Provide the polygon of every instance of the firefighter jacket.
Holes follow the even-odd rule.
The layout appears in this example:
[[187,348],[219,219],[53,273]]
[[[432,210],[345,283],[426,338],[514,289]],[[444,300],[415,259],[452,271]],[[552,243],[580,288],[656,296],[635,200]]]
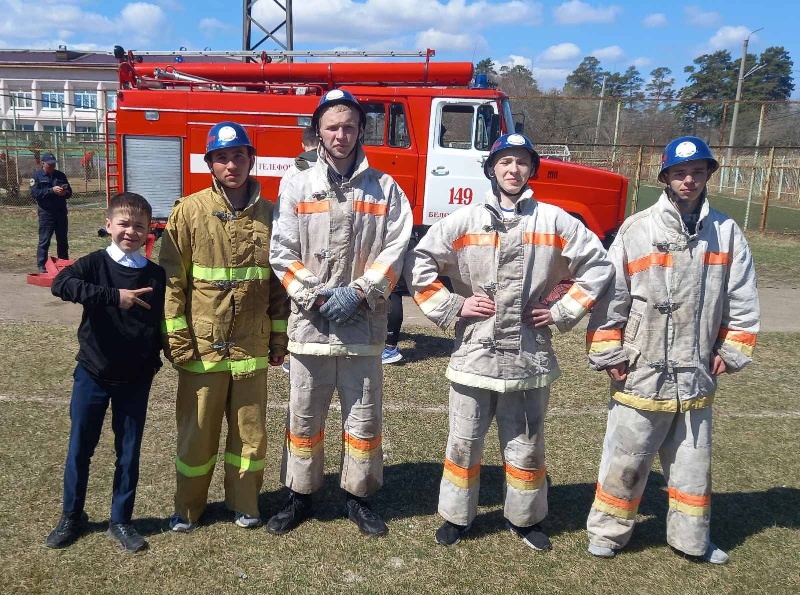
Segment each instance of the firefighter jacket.
[[[291,297],[291,313],[289,319],[289,349],[292,353],[336,356],[359,355],[380,355],[384,347],[387,329],[387,300],[402,271],[403,262],[412,227],[412,213],[406,196],[391,176],[370,167],[359,144],[353,176],[341,185],[331,181],[327,161],[321,156],[313,166],[293,177],[280,197],[274,217],[270,259],[273,269]],[[322,317],[314,303],[320,290],[347,285],[361,289],[367,297],[360,307],[363,317],[347,325],[339,325]]]
[[248,376],[268,366],[268,356],[277,357],[287,354],[286,329],[289,305],[285,291],[269,266],[269,247],[273,206],[268,200],[260,198],[260,185],[252,178],[248,180],[250,199],[243,211],[235,211],[215,179],[212,187],[179,199],[172,210],[163,235],[159,262],[167,272],[164,332],[165,356],[178,367],[194,372],[230,371],[236,377]]
[[612,396],[617,401],[635,408],[650,411],[681,411],[711,405],[717,379],[709,372],[715,353],[721,356],[729,371],[738,371],[750,362],[759,326],[759,306],[754,265],[748,245],[740,229],[730,217],[710,207],[704,195],[695,235],[689,233],[677,210],[664,191],[655,205],[627,218],[608,253],[615,268],[615,280],[596,306],[590,320],[587,337],[590,366],[599,370],[628,361],[628,370],[625,382],[612,382]]
[[[576,281],[565,295],[549,306],[555,325],[561,333],[571,328],[585,315],[605,289],[612,275],[612,269],[600,240],[581,223],[558,207],[537,202],[529,188],[517,202],[514,217],[504,219],[496,196],[488,191],[485,203],[463,207],[432,226],[416,247],[406,266],[406,278],[411,281],[415,300],[424,314],[441,328],[447,328],[460,312],[466,298],[474,295],[488,297],[495,302],[496,315],[485,319],[473,317],[458,318],[455,324],[455,344],[446,375],[452,382],[503,393],[542,387],[551,384],[560,374],[552,346],[549,326],[535,329],[522,322],[523,308],[531,301],[543,302],[561,279],[572,278]],[[438,279],[439,275],[449,276],[453,287],[453,294]]]

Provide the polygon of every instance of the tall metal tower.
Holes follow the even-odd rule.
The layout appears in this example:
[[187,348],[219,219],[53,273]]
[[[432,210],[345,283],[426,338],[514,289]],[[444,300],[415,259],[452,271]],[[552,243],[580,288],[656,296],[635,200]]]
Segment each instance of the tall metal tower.
[[[293,51],[293,45],[292,0],[261,0],[265,2],[272,1],[283,13],[283,20],[276,26],[268,27],[256,20],[252,14],[252,10],[257,0],[243,0],[243,27],[242,50],[247,51],[256,50],[264,41],[271,40],[284,50]],[[256,31],[257,35],[264,34],[258,41],[253,42],[253,26],[261,31]],[[285,41],[275,35],[282,29],[285,29]]]

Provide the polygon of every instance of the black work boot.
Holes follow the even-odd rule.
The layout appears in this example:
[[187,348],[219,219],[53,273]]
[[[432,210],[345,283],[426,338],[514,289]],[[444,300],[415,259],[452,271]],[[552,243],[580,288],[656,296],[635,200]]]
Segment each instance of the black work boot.
[[362,533],[371,536],[382,536],[388,534],[388,528],[384,521],[375,513],[371,509],[365,500],[354,496],[348,493],[345,505],[344,514],[347,518],[357,524]]
[[88,516],[86,512],[68,512],[63,513],[58,523],[48,536],[46,540],[47,547],[58,549],[66,547],[72,544],[80,535],[88,521]]
[[445,521],[437,530],[435,534],[435,539],[440,545],[449,546],[453,546],[460,542],[463,535],[470,529],[471,525],[463,526],[454,524],[449,521]]
[[512,533],[522,538],[525,544],[535,550],[540,551],[548,551],[552,549],[552,545],[548,536],[543,532],[540,524],[535,524],[531,526],[525,527],[516,526],[506,519],[506,526]]
[[290,532],[311,516],[312,512],[312,502],[310,494],[303,494],[290,490],[290,495],[288,501],[282,509],[268,520],[266,528],[271,534],[280,535]]
[[110,523],[107,532],[108,537],[118,542],[121,548],[128,553],[134,553],[146,549],[148,545],[147,541],[136,531],[132,524],[128,523]]

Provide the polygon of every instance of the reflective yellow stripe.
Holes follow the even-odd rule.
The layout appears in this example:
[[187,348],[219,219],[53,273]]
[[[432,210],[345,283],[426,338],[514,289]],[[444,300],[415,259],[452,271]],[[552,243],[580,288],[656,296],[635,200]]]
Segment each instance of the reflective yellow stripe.
[[257,357],[255,358],[248,358],[241,360],[224,360],[216,362],[198,361],[197,360],[188,362],[179,366],[181,368],[191,372],[197,373],[218,372],[229,371],[235,375],[251,373],[261,369],[266,369],[268,365],[268,357]]
[[162,333],[168,333],[188,328],[188,324],[185,316],[178,316],[178,317],[166,319],[162,321]]
[[264,459],[251,459],[239,456],[229,452],[225,452],[224,460],[226,464],[228,464],[238,468],[244,471],[259,471],[264,469],[265,463]]
[[619,403],[626,405],[639,410],[651,411],[672,412],[700,409],[710,406],[713,402],[714,397],[713,393],[702,397],[680,402],[680,409],[676,399],[653,399],[630,394],[617,391],[612,394],[612,398]]
[[217,460],[217,456],[215,453],[206,464],[195,466],[191,466],[183,462],[176,455],[175,462],[176,470],[182,475],[189,477],[199,477],[208,474],[213,468]]
[[460,467],[448,459],[445,459],[444,465],[443,478],[455,486],[462,489],[468,489],[472,487],[479,481],[481,465],[479,464],[469,468]]
[[237,281],[254,280],[264,280],[269,279],[271,272],[271,267],[206,267],[192,264],[192,278],[210,281],[218,281],[233,280]]
[[271,320],[271,332],[278,333],[287,333],[288,324],[287,320]]

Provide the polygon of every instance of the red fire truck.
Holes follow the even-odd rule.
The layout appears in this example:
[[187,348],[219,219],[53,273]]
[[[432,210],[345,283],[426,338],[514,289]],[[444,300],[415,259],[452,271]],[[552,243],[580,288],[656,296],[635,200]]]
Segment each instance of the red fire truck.
[[[458,208],[481,198],[490,185],[481,168],[493,141],[501,134],[522,128],[514,122],[511,103],[502,91],[474,81],[471,62],[432,62],[433,51],[420,52],[418,62],[350,61],[357,52],[325,52],[341,61],[297,62],[300,56],[320,60],[320,53],[286,52],[294,61],[277,61],[268,53],[219,52],[230,59],[213,62],[195,55],[176,54],[173,62],[147,62],[150,52],[134,53],[117,48],[120,86],[115,113],[111,112],[108,168],[108,195],[124,190],[142,193],[154,206],[154,217],[163,223],[177,198],[209,186],[209,171],[203,159],[206,135],[212,124],[229,119],[244,125],[258,154],[253,174],[260,180],[265,198],[277,199],[279,180],[301,149],[300,136],[322,94],[333,88],[346,88],[361,101],[368,119],[363,141],[370,165],[392,175],[405,192],[413,208],[415,225],[429,226]],[[628,180],[616,173],[545,158],[536,177],[530,181],[538,200],[558,205],[582,221],[602,239],[609,241],[624,219]],[[368,57],[400,56],[392,52]],[[246,54],[253,62],[240,61]]]

